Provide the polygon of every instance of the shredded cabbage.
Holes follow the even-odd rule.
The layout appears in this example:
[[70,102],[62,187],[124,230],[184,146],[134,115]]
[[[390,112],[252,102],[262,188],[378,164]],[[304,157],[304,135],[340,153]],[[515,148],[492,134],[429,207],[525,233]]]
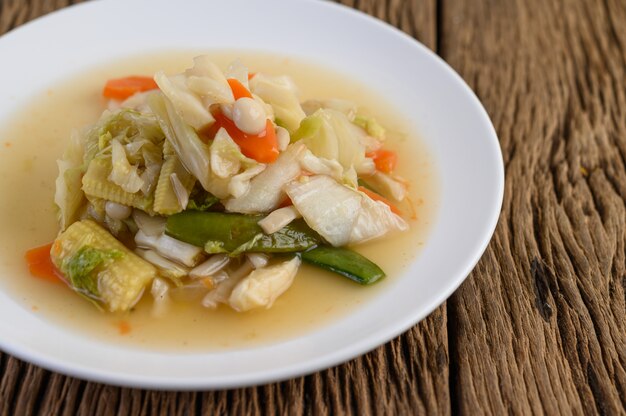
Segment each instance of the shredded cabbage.
[[229,303],[232,308],[240,312],[262,307],[267,309],[271,307],[277,298],[285,292],[291,285],[301,263],[300,257],[294,257],[293,259],[271,266],[256,269],[236,285],[229,298]]
[[128,161],[124,147],[120,144],[118,140],[115,139],[110,142],[111,147],[112,169],[108,179],[119,186],[125,191],[131,193],[136,193],[143,187],[144,183],[138,172],[138,167],[130,164]]
[[61,231],[65,230],[72,223],[78,219],[78,211],[85,201],[85,197],[82,190],[83,160],[84,148],[82,138],[77,132],[73,132],[68,146],[64,154],[62,159],[57,161],[59,173],[55,183],[56,187],[54,201],[59,209],[58,215]]
[[252,93],[258,95],[264,102],[268,103],[273,107],[276,123],[291,132],[296,130],[306,115],[302,109],[299,101],[297,89],[290,77],[284,76],[269,76],[264,74],[258,73],[251,79],[249,84]]
[[266,169],[253,179],[250,183],[249,191],[240,197],[228,199],[224,204],[225,208],[230,212],[249,213],[260,213],[272,211],[281,203],[285,196],[283,186],[297,177],[301,172],[299,161],[300,155],[306,148],[302,145],[298,143],[289,146],[285,152],[282,152],[274,163],[268,165]]
[[302,141],[313,154],[319,157],[337,161],[346,169],[355,168],[358,172],[366,162],[365,149],[362,138],[366,134],[360,127],[353,125],[344,113],[330,109],[320,109],[303,121],[300,128],[292,135],[292,141]]
[[228,178],[237,174],[243,166],[250,167],[258,165],[255,160],[245,157],[242,153],[238,145],[231,138],[223,127],[217,133],[210,147],[210,153],[211,169],[214,174],[221,178]]
[[156,73],[154,78],[163,94],[171,101],[176,109],[181,115],[185,122],[197,130],[201,129],[210,125],[214,122],[214,118],[202,102],[200,98],[188,89],[185,82],[184,76],[180,75],[168,78],[162,70]]
[[372,200],[364,194],[340,184],[328,176],[322,175],[316,175],[303,180],[290,182],[285,188],[287,193],[296,209],[300,212],[308,225],[334,246],[343,246],[349,244],[355,244],[379,237],[396,230],[404,231],[408,228],[404,220],[392,212],[387,205]]

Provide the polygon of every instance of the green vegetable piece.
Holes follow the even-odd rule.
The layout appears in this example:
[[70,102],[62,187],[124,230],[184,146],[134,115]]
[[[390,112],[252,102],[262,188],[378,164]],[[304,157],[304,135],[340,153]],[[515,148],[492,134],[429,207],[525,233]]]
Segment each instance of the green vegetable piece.
[[384,128],[372,117],[366,117],[361,115],[357,115],[353,121],[353,123],[366,130],[367,134],[377,139],[381,140],[385,139],[386,132]]
[[229,253],[249,241],[262,231],[257,223],[262,217],[214,212],[204,212],[188,210],[168,217],[166,227],[166,234],[180,240],[199,247],[204,247],[207,242],[212,242],[211,246],[215,246],[222,242],[221,248]]
[[123,253],[116,250],[100,250],[87,245],[82,247],[73,255],[64,259],[62,263],[61,270],[65,276],[69,279],[70,283],[75,290],[93,297],[99,298],[99,291],[97,285],[97,277],[92,276],[94,271],[104,265],[110,260],[121,258]]
[[321,238],[307,226],[303,220],[297,220],[277,232],[270,235],[264,234],[257,222],[263,218],[260,216],[214,212],[204,212],[189,210],[168,217],[165,233],[179,240],[204,248],[208,253],[227,252],[235,255],[245,252],[266,252],[266,253],[303,251],[314,246],[320,242]]
[[291,135],[291,144],[299,140],[315,136],[322,126],[322,121],[320,117],[314,116],[310,116],[303,119],[300,124],[299,128]]
[[299,251],[303,251],[313,247],[322,242],[322,238],[314,231],[309,227],[303,219],[298,219],[274,233],[269,235],[265,234],[253,244],[247,251],[254,252],[277,253],[282,253]]
[[212,207],[219,202],[219,198],[205,191],[201,187],[197,186],[192,190],[187,206],[187,210],[204,211],[208,211]]
[[302,253],[301,257],[306,262],[342,275],[362,285],[371,285],[386,276],[383,270],[377,265],[358,253],[345,248],[339,248],[328,246],[320,246]]

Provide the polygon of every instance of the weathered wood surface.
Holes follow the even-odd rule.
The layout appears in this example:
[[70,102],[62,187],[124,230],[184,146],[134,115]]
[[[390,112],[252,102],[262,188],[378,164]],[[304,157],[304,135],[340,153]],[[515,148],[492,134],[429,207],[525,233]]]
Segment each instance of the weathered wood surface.
[[[394,341],[342,366],[286,382],[239,390],[184,393],[124,389],[87,382],[52,373],[0,353],[0,415],[27,414],[290,414],[508,414],[626,414],[626,11],[626,2],[615,0],[384,0],[342,1],[397,26],[435,50],[463,76],[485,104],[500,137],[507,172],[504,208],[495,236],[476,269],[449,301],[424,321]],[[69,0],[0,0],[0,34],[33,18],[70,4]]]

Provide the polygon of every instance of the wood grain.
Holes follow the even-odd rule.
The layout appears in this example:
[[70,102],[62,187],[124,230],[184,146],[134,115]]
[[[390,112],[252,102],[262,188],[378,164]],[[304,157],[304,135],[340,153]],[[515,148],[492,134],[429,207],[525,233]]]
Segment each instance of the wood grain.
[[483,413],[546,414],[619,414],[625,412],[626,384],[626,311],[625,306],[626,178],[625,77],[626,3],[615,1],[517,1],[444,1],[441,53],[464,77],[483,101],[498,131],[506,167],[506,192],[501,219],[491,245],[469,279],[448,302],[451,330],[452,385],[455,409],[471,414],[478,407]]
[[[423,322],[390,343],[341,366],[290,381],[253,388],[211,392],[163,392],[117,388],[61,376],[0,353],[0,415],[27,414],[97,415],[102,414],[395,414],[626,414],[626,82],[626,2],[615,0],[438,0],[341,0],[346,4],[389,22],[434,49],[462,75],[484,103],[498,132],[507,169],[504,207],[494,238],[475,270],[448,302]],[[68,0],[0,0],[0,34],[33,18],[69,4]]]

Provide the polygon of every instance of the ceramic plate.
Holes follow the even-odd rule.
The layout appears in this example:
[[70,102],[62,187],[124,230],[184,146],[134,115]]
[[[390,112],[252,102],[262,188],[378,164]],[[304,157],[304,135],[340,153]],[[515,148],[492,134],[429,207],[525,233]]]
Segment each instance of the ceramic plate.
[[[291,378],[332,366],[364,353],[389,340],[416,324],[450,296],[474,267],[488,243],[496,225],[502,201],[504,177],[502,158],[495,131],[478,99],[455,72],[427,48],[389,25],[347,8],[327,2],[307,0],[224,1],[102,0],[65,9],[29,23],[1,38],[0,120],[4,122],[23,97],[29,97],[71,73],[90,68],[111,59],[158,50],[189,49],[240,49],[265,51],[305,58],[344,73],[358,73],[359,80],[382,92],[398,108],[412,110],[406,115],[431,150],[440,174],[440,208],[426,245],[405,274],[353,314],[300,337],[271,345],[228,352],[182,354],[151,352],[95,342],[40,319],[7,294],[0,292],[0,348],[11,354],[55,371],[100,382],[138,387],[168,389],[207,389],[237,387]],[[231,24],[234,15],[238,25]]]

